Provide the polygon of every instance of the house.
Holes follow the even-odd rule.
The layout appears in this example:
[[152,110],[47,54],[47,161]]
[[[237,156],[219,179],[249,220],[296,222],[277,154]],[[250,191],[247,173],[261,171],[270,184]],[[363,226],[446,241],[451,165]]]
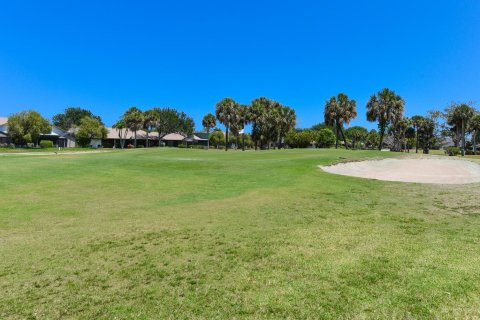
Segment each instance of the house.
[[[129,145],[134,145],[135,141],[135,132],[128,130],[126,134],[122,129],[122,137],[119,130],[115,128],[107,128],[108,133],[103,141],[103,146],[109,148],[121,148],[121,140],[125,140],[124,143],[124,147],[127,147]],[[147,146],[147,132],[139,129],[136,133],[137,139],[137,146],[140,145]],[[148,135],[148,146],[159,146],[158,136],[158,132],[149,132]]]
[[207,146],[208,144],[208,135],[205,133],[201,132],[197,132],[190,136],[185,138],[184,140],[185,142],[190,144],[191,143],[196,145]]
[[0,133],[0,144],[7,144],[8,142],[8,136],[5,134],[1,132]]
[[162,137],[161,139],[165,145],[165,146],[174,147],[178,147],[185,139],[186,138],[185,135],[178,133],[171,133]]
[[[76,147],[75,139],[72,133],[63,130],[57,127],[53,126],[51,132],[46,133],[42,133],[39,138],[39,140],[48,140],[52,141],[55,146],[60,147]],[[11,143],[8,134],[8,117],[0,117],[0,143]]]

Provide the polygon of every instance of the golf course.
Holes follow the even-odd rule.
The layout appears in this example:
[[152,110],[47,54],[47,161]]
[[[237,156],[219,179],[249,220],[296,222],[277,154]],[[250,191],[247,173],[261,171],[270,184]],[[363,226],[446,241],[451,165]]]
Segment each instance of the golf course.
[[446,185],[381,181],[327,173],[319,167],[344,162],[405,156],[405,154],[367,150],[303,149],[275,150],[252,152],[163,148],[149,148],[90,153],[27,156],[11,154],[0,157],[0,319],[141,319],[160,318],[183,319],[319,319],[423,319],[480,318],[480,183]]

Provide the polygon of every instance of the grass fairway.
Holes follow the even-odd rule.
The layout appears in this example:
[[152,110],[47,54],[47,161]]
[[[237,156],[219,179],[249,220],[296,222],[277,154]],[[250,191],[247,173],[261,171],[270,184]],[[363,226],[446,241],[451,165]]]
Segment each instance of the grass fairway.
[[343,158],[354,159],[395,154],[371,151],[291,150],[251,152],[234,152],[170,149],[153,149],[93,154],[46,156],[13,156],[0,158],[0,319],[33,318],[133,319],[252,318],[471,318],[480,316],[480,185],[446,186],[384,182],[327,174],[318,169],[318,165],[331,163]]

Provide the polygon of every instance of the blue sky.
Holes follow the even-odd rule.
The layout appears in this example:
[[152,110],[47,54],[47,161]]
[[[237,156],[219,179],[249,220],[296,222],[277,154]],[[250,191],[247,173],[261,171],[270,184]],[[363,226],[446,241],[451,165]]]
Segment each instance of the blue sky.
[[244,104],[259,96],[266,96],[297,109],[298,127],[308,127],[323,120],[323,104],[331,96],[343,91],[357,101],[359,116],[353,123],[374,129],[375,125],[365,121],[365,104],[370,95],[386,87],[393,89],[406,100],[406,115],[423,114],[430,108],[444,108],[450,101],[480,101],[480,4],[479,0],[435,1],[252,1],[248,0],[200,1],[173,0],[151,1],[0,1],[0,117],[25,109],[36,109],[49,118],[69,106],[82,106],[100,115],[109,126],[131,105],[146,109],[155,106],[172,106],[193,115],[199,130],[203,114],[214,111],[214,104],[223,97],[229,96]]

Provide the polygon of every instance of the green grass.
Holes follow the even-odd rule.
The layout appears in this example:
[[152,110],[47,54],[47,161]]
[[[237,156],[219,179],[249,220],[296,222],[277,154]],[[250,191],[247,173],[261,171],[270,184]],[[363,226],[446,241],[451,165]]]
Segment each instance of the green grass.
[[279,150],[252,152],[228,152],[161,148],[91,154],[25,157],[15,156],[0,158],[0,319],[52,319],[74,318],[134,319],[167,318],[177,319],[310,318],[338,319],[363,318],[480,318],[480,224],[479,185],[441,186],[375,181],[324,173],[316,166],[344,160],[395,155],[387,152],[318,150]]
[[[0,148],[0,153],[21,153],[40,152],[59,152],[59,148]],[[100,150],[99,149],[87,148],[83,148],[77,147],[75,148],[62,148],[61,147],[60,152],[85,151]]]

